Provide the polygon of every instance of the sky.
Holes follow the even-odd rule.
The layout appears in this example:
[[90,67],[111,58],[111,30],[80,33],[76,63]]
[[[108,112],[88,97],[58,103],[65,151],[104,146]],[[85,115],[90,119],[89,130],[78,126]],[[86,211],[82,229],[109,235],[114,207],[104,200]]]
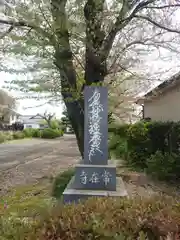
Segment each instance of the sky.
[[[62,117],[63,105],[61,104],[58,105],[60,106],[54,106],[47,104],[43,104],[44,102],[43,100],[39,101],[37,101],[33,99],[25,99],[21,100],[18,100],[18,103],[17,110],[20,114],[27,115],[31,115],[42,114],[46,111],[50,113],[55,113],[57,118],[61,118]],[[10,73],[0,72],[0,87],[1,89],[4,85],[4,81],[9,81],[13,79],[14,75],[8,74]],[[18,97],[18,93],[15,91],[11,91],[10,93],[14,98]],[[38,106],[41,105],[43,105],[39,107],[35,107]]]

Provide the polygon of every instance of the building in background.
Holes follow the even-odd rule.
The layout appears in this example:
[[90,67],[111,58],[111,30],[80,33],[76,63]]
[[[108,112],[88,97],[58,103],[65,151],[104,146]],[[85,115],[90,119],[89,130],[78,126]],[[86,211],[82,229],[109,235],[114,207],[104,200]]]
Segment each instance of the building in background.
[[43,128],[45,124],[43,124],[43,120],[44,120],[42,116],[38,114],[34,115],[22,115],[19,117],[19,121],[21,121],[24,125],[24,129],[29,128],[34,128],[38,129],[39,128]]
[[138,98],[137,104],[141,105],[143,109],[143,119],[146,119],[156,121],[173,121],[175,122],[180,121],[180,73],[177,73],[170,78],[159,85],[155,88],[139,99]]
[[8,125],[12,125],[13,123],[17,122],[20,116],[20,114],[16,111],[12,109],[11,109],[7,106],[6,108],[4,105],[4,112],[1,116],[1,122]]
[[18,104],[14,97],[4,90],[2,89],[0,89],[0,123],[3,124],[11,125],[11,124],[16,122],[20,115],[16,110]]

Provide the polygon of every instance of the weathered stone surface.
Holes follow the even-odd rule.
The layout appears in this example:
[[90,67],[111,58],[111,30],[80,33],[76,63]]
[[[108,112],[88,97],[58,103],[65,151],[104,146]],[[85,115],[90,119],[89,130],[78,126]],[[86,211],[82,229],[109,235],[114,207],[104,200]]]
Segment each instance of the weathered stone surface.
[[104,164],[107,165],[108,159],[108,104],[107,99],[108,101],[108,94],[107,89],[108,88],[104,87],[90,86],[92,87],[85,87],[84,93],[85,99],[84,107],[85,111],[85,124],[84,147],[84,163],[89,164],[100,165]]
[[82,200],[85,200],[90,197],[127,197],[128,195],[123,182],[121,178],[117,178],[116,183],[117,181],[116,191],[95,190],[78,190],[74,188],[74,176],[69,183],[63,194],[63,202],[66,203],[76,203]]
[[75,188],[78,189],[100,190],[106,190],[115,191],[116,189],[116,166],[114,165],[86,165],[80,164],[76,166],[76,167],[74,183]]
[[119,180],[120,186],[119,191],[117,191],[116,172],[116,165],[108,165],[108,102],[107,104],[108,96],[107,87],[87,86],[89,87],[85,87],[84,95],[85,107],[84,105],[85,113],[85,118],[84,141],[84,158],[80,164],[76,166],[75,176],[74,176],[65,190],[63,194],[63,199],[64,203],[71,202],[76,202],[80,199],[85,199],[89,197],[96,196],[100,197],[109,196],[127,196],[127,193],[125,189],[121,177]]

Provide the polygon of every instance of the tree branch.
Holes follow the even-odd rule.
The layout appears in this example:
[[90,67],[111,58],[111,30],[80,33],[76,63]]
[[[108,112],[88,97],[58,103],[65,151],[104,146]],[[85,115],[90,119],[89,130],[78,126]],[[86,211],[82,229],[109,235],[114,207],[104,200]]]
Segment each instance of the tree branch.
[[175,5],[170,5],[156,6],[149,6],[145,8],[147,9],[162,9],[174,7],[180,7],[180,4],[173,4]]
[[14,28],[17,27],[23,27],[33,29],[39,33],[46,37],[52,41],[53,39],[53,35],[50,34],[40,27],[24,21],[20,21],[8,20],[0,19],[0,24],[9,25]]
[[148,0],[146,1],[140,2],[134,9],[128,17],[124,18],[126,13],[124,11],[123,15],[121,10],[120,13],[116,20],[115,24],[112,27],[109,33],[106,38],[105,38],[102,46],[100,50],[100,55],[101,55],[103,60],[105,60],[107,57],[109,53],[112,46],[112,45],[117,33],[125,27],[134,17],[136,13],[137,13],[148,6],[150,4],[154,2],[156,0]]
[[162,25],[163,24],[158,23],[150,18],[146,16],[138,15],[133,16],[136,18],[145,20],[149,22],[157,27],[167,31],[169,32],[176,33],[180,34],[180,31],[176,29],[172,29]]
[[149,45],[153,45],[153,43],[148,44],[147,42],[150,41],[154,40],[154,38],[159,36],[164,33],[158,33],[152,37],[143,39],[141,40],[136,40],[129,43],[125,45],[126,46],[122,49],[121,53],[125,51],[127,51],[125,50],[133,46],[134,45],[146,45],[144,46]]
[[96,49],[100,47],[104,39],[104,33],[101,28],[102,22],[102,14],[105,0],[87,0],[87,2],[84,7],[84,14],[86,21],[86,37],[88,45],[87,47],[94,49]]
[[36,26],[33,26],[33,25],[23,21],[19,21],[9,20],[0,19],[0,23],[6,25],[10,25],[16,27],[24,27],[33,28]]
[[13,26],[10,26],[8,30],[0,36],[0,39],[4,38],[4,37],[10,33],[14,28]]
[[54,33],[56,40],[56,42],[54,46],[55,50],[55,56],[54,54],[55,59],[54,62],[55,66],[59,69],[61,77],[61,91],[64,98],[68,93],[63,90],[68,89],[69,89],[69,92],[71,88],[76,89],[76,74],[73,63],[73,56],[70,44],[70,38],[68,28],[67,18],[66,11],[66,4],[67,0],[61,0],[57,1],[55,0],[51,0],[51,10],[54,22],[53,29],[54,27]]

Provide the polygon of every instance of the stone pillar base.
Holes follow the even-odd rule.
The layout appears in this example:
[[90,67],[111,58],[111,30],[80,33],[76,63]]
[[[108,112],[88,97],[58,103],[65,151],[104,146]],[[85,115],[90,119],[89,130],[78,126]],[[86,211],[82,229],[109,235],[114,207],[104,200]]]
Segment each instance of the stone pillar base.
[[128,195],[121,177],[116,178],[116,191],[104,190],[94,190],[80,189],[76,189],[75,182],[75,177],[73,177],[67,186],[63,193],[63,203],[77,203],[81,200],[84,200],[90,197],[127,197]]
[[105,190],[116,191],[116,165],[112,164],[106,165],[93,165],[81,164],[77,164],[75,168],[74,188],[80,190]]

